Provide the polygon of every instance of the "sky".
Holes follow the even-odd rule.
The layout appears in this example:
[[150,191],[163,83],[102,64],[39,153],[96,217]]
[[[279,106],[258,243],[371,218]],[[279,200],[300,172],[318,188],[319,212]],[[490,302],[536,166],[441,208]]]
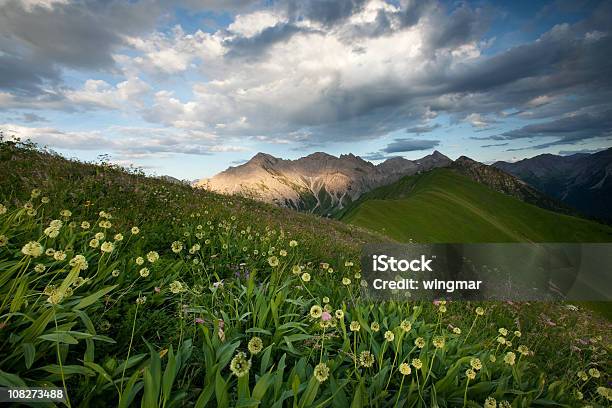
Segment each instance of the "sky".
[[105,153],[115,164],[139,166],[148,173],[193,180],[209,176],[244,162],[260,151],[291,160],[320,150],[334,155],[352,153],[377,163],[395,155],[415,159],[437,150],[454,159],[463,154],[486,163],[501,160],[512,161],[544,153],[563,154],[597,151],[612,146],[612,1],[533,1],[301,0],[274,1],[228,0],[135,0],[131,1],[49,0],[0,0],[0,128],[5,138],[27,139],[67,156],[93,162]]

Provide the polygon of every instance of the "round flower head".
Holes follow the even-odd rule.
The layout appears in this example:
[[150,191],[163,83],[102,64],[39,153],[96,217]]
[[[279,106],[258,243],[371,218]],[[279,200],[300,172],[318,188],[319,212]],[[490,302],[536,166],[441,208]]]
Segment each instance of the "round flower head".
[[479,316],[485,315],[484,314],[484,309],[482,307],[478,307],[475,309],[475,313]]
[[492,354],[490,355],[489,356],[489,361],[493,363],[496,362],[496,356]]
[[143,305],[146,301],[146,296],[139,296],[136,300],[136,304],[141,305]]
[[400,325],[400,326],[404,332],[408,332],[410,331],[412,327],[410,322],[407,320],[403,320]]
[[588,373],[591,377],[596,378],[600,378],[600,373],[598,369],[594,368],[590,368],[588,371]]
[[119,233],[117,233],[116,235],[115,233],[114,240],[117,241],[122,241],[124,239],[123,234]]
[[321,268],[325,270],[329,268],[329,264],[327,263],[321,263]]
[[370,326],[370,329],[374,332],[378,332],[380,330],[380,326],[378,322],[372,322]]
[[393,332],[391,331],[387,331],[384,333],[384,337],[386,341],[391,342],[393,341],[395,337]]
[[512,408],[512,404],[506,400],[502,400],[501,402],[500,400],[498,407],[501,408]]
[[299,265],[294,265],[292,268],[292,273],[296,275],[300,273],[302,269],[301,268]]
[[95,239],[99,240],[103,240],[105,238],[105,234],[101,232],[99,232],[94,235]]
[[508,330],[502,327],[498,329],[499,334],[505,337],[508,336]]
[[461,329],[458,327],[454,327],[453,329],[453,333],[457,335],[460,335],[461,333]]
[[174,294],[177,294],[183,291],[183,286],[181,282],[176,280],[171,283],[170,283],[169,287],[170,291]]
[[324,304],[328,304],[330,301],[329,297],[325,296],[322,300]]
[[448,310],[447,309],[445,305],[441,305],[438,310],[439,310],[440,313],[444,313]]
[[91,239],[89,243],[89,246],[93,248],[97,248],[99,245],[99,240],[94,238],[95,239]]
[[112,274],[113,277],[118,277],[120,275],[120,271],[118,269],[114,269],[116,270],[113,270],[111,274]]
[[0,204],[0,215],[4,215],[7,211],[6,205],[5,207],[3,204]]
[[255,355],[259,353],[263,350],[263,342],[261,338],[257,337],[253,337],[248,343],[248,349],[251,354]]
[[517,349],[520,354],[524,356],[527,356],[529,354],[529,350],[527,346],[523,345],[519,345]]
[[159,254],[155,251],[150,251],[146,256],[148,261],[151,263],[155,263],[158,259],[159,261]]
[[46,196],[45,196],[41,198],[41,202],[44,204],[48,204],[50,202],[50,198]]
[[57,229],[50,227],[48,227],[43,231],[45,235],[51,238],[56,238],[59,234],[59,229]]
[[40,264],[40,263],[35,266],[34,270],[39,273],[43,273],[44,272],[46,268],[44,264]]
[[131,228],[131,232],[134,236],[135,235],[139,234],[140,230],[138,227],[135,226]]
[[38,257],[43,254],[43,248],[41,244],[35,241],[31,241],[29,242],[23,246],[21,252],[25,255],[27,256]]
[[283,249],[279,251],[279,255],[283,257],[286,257],[287,255],[287,251]]
[[444,337],[441,336],[437,336],[433,338],[432,342],[434,346],[435,347],[439,349],[443,348],[445,344],[445,340]]
[[349,325],[350,330],[354,332],[358,332],[359,331],[361,327],[359,322],[355,321],[351,321],[350,326]]
[[102,252],[109,253],[111,253],[114,249],[114,244],[110,242],[107,241],[103,243],[100,248]]
[[324,310],[321,316],[321,320],[325,322],[327,322],[331,320],[332,318],[331,314],[328,311]]
[[321,383],[327,380],[329,376],[329,369],[325,363],[319,363],[314,369],[314,378]]
[[135,263],[140,266],[141,265],[143,265],[145,261],[144,262],[144,258],[140,257],[138,257],[135,259]]
[[470,361],[470,364],[473,369],[477,371],[481,369],[482,369],[482,364],[480,359],[476,358],[472,358]]
[[292,240],[289,242],[289,246],[292,247],[296,247],[298,244],[298,242],[294,240]]
[[80,227],[85,230],[88,230],[90,227],[90,223],[86,221],[82,221],[84,222],[81,222]]
[[55,219],[57,220],[52,220],[49,225],[52,229],[59,229],[63,226],[63,222],[60,220]]
[[359,365],[366,368],[369,368],[373,366],[375,360],[374,357],[370,351],[362,351],[359,356]]
[[577,374],[577,375],[581,380],[586,381],[589,379],[589,378],[586,372],[584,371],[579,371]]
[[415,341],[414,343],[417,348],[422,349],[426,344],[426,342],[424,338],[422,337],[418,337]]
[[310,310],[310,315],[313,319],[317,319],[321,318],[323,310],[322,310],[321,306],[317,305],[313,305]]
[[498,336],[496,340],[497,340],[498,343],[502,344],[502,345],[506,343],[506,341],[505,337],[501,336]]
[[66,254],[64,251],[58,250],[53,253],[53,258],[58,261],[62,261],[65,260],[66,256]]
[[410,375],[412,370],[411,369],[410,365],[407,363],[401,363],[399,367],[399,370],[401,374],[405,376]]
[[279,265],[279,261],[277,257],[276,256],[272,256],[268,258],[268,263],[270,266],[275,267]]
[[67,218],[71,217],[72,213],[70,210],[64,209],[66,210],[62,210],[60,213],[61,216]]
[[475,371],[471,369],[467,369],[465,373],[467,378],[470,380],[471,380],[475,379],[476,375],[476,373]]
[[249,372],[251,365],[251,361],[246,358],[246,354],[243,352],[238,352],[231,361],[230,365],[230,369],[236,377],[241,377],[245,376]]
[[338,319],[342,319],[344,318],[344,314],[343,310],[342,310],[339,309],[335,311],[335,317]]
[[8,243],[8,239],[5,235],[1,234],[0,235],[0,247],[6,246]]
[[174,253],[178,253],[182,251],[183,247],[183,243],[180,241],[174,241],[171,245],[171,249]]
[[149,269],[145,267],[146,268],[142,268],[139,272],[140,276],[144,278],[148,277],[150,273]]
[[414,359],[412,359],[411,364],[414,368],[418,370],[422,368],[422,361],[420,359],[416,358]]
[[483,408],[497,408],[497,402],[494,397],[489,397],[485,400]]
[[345,277],[342,280],[342,284],[346,286],[347,286],[351,284],[351,280],[349,278]]
[[504,358],[504,362],[509,365],[513,366],[515,363],[516,354],[512,352],[507,352]]
[[522,335],[522,333],[521,332],[517,330],[518,331],[514,331],[514,335],[517,337],[521,337]]
[[301,277],[302,281],[307,282],[309,282],[311,279],[311,277],[309,273],[305,272],[306,273],[303,273]]

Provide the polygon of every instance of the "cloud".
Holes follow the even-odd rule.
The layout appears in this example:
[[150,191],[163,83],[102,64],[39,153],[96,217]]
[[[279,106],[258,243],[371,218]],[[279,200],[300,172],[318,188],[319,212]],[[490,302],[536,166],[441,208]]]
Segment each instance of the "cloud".
[[489,144],[479,146],[482,148],[488,148],[495,147],[506,146],[510,144],[508,143],[500,143],[496,144]]
[[422,140],[416,139],[405,138],[401,139],[395,139],[395,141],[389,144],[384,148],[380,151],[387,153],[409,152],[414,151],[419,151],[431,149],[439,145],[441,141],[437,140]]
[[406,129],[406,133],[413,133],[418,135],[431,132],[441,127],[441,125],[436,123],[437,124],[429,125],[423,125],[411,127]]

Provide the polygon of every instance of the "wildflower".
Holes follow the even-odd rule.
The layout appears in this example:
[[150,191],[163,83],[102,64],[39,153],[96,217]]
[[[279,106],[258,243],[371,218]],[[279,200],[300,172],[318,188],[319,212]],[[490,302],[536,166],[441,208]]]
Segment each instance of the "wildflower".
[[505,337],[508,336],[508,330],[502,327],[498,329],[499,334]]
[[283,249],[279,251],[279,255],[283,257],[286,257],[287,255],[287,251]]
[[91,229],[90,228],[90,223],[86,221],[82,221],[84,222],[81,222],[80,227],[85,230]]
[[588,373],[591,377],[596,378],[600,378],[600,374],[599,370],[595,368],[592,368],[588,370]]
[[395,337],[393,332],[391,331],[387,331],[384,333],[384,337],[386,341],[391,342],[393,341]]
[[112,274],[113,277],[118,277],[120,275],[120,271],[117,269],[115,270],[113,270],[111,274]]
[[411,363],[414,368],[418,370],[422,368],[422,361],[420,359],[416,358],[414,359],[412,359]]
[[478,307],[475,309],[475,313],[479,316],[485,315],[484,314],[484,309],[482,307]]
[[481,369],[482,369],[482,364],[480,359],[476,358],[472,358],[470,361],[470,364],[473,369],[477,371]]
[[248,349],[250,353],[255,355],[259,353],[263,350],[263,343],[262,339],[256,336],[255,335],[248,343]]
[[327,270],[329,268],[329,264],[327,263],[321,263],[321,267],[322,269]]
[[409,364],[407,363],[401,363],[399,366],[399,370],[401,374],[405,376],[410,375],[412,370],[411,369]]
[[139,305],[143,305],[146,301],[146,296],[139,296],[136,300],[136,304]]
[[41,198],[41,202],[44,204],[48,204],[50,201],[49,197],[45,196]]
[[148,277],[150,273],[149,269],[145,267],[146,268],[142,268],[139,272],[140,276],[144,278]]
[[310,310],[310,315],[313,319],[317,319],[321,317],[323,311],[322,310],[321,306],[317,305],[313,305]]
[[59,234],[59,229],[57,229],[50,227],[48,227],[43,231],[45,235],[51,238],[56,238]]
[[497,408],[497,401],[492,397],[487,397],[484,403],[484,408]]
[[58,261],[62,261],[65,260],[66,256],[66,254],[64,251],[58,250],[59,251],[54,251],[53,256],[54,259]]
[[515,357],[516,357],[515,353],[511,352],[507,352],[504,358],[504,362],[509,365],[511,365],[511,366],[515,364]]
[[32,210],[33,208],[33,204],[30,202],[26,202],[23,207],[24,209],[28,210]]
[[177,294],[183,291],[183,286],[181,282],[176,280],[171,283],[170,283],[169,287],[170,291],[174,294]]
[[93,248],[97,248],[99,245],[99,240],[94,238],[95,239],[90,240],[89,245],[89,246]]
[[37,214],[37,211],[32,209],[30,210],[28,210],[27,213],[28,216],[33,217]]
[[445,340],[444,337],[441,336],[437,336],[433,338],[432,342],[434,346],[435,347],[439,349],[443,348],[445,344]]
[[174,241],[171,245],[171,249],[174,253],[178,253],[182,251],[183,247],[183,243],[180,241]]
[[581,380],[586,381],[587,381],[589,377],[585,371],[579,371],[577,374],[577,375]]
[[88,267],[88,263],[86,259],[83,255],[76,255],[70,260],[69,265],[79,269],[80,270],[86,270]]
[[527,346],[523,345],[519,345],[517,349],[520,354],[524,356],[527,356],[529,354],[529,350]]
[[95,239],[99,240],[103,240],[105,238],[105,234],[101,232],[99,232],[94,235]]
[[498,406],[500,408],[512,408],[512,404],[506,400],[501,400]]
[[494,355],[490,355],[489,357],[489,361],[493,363],[496,362],[496,356]]
[[360,329],[361,327],[359,322],[355,321],[351,321],[350,325],[349,327],[351,331],[356,332],[360,331]]
[[476,373],[475,371],[471,369],[467,369],[465,373],[467,378],[470,380],[471,380],[475,379],[476,375]]
[[145,261],[144,262],[144,258],[140,257],[138,257],[135,259],[135,263],[140,266],[141,265],[143,265]]
[[329,369],[325,363],[319,363],[314,369],[314,375],[317,380],[321,383],[327,380],[329,375]]
[[158,259],[159,261],[159,254],[155,251],[149,251],[146,256],[148,261],[151,263],[155,263]]
[[575,396],[578,400],[582,400],[584,397],[583,393],[581,392],[577,389],[575,389],[574,392],[575,392]]
[[514,334],[515,336],[520,338],[522,335],[522,333],[521,332],[517,330],[518,331],[514,331]]
[[346,286],[347,286],[351,284],[351,280],[349,278],[345,277],[342,280],[342,284]]
[[415,340],[414,344],[420,349],[422,349],[426,344],[426,342],[424,338],[423,337],[419,337]]
[[331,274],[334,272],[334,269],[332,268],[328,268],[327,271],[330,275]]
[[322,302],[326,304],[330,302],[330,301],[329,297],[325,296],[324,298],[323,296]]
[[380,330],[380,326],[378,322],[372,322],[370,326],[370,329],[374,332],[378,332]]
[[0,235],[0,247],[6,246],[8,243],[8,239],[5,235],[1,234]]
[[38,198],[36,197],[40,196],[40,192],[41,193],[39,189],[33,189],[31,192],[31,198]]
[[47,301],[52,304],[60,304],[63,298],[64,297],[62,292],[58,289],[53,289],[51,290],[48,298]]
[[203,324],[205,322],[204,319],[203,319],[199,317],[197,318],[195,318],[194,321],[196,324]]
[[296,247],[298,244],[298,242],[294,240],[292,240],[289,242],[289,246],[292,247]]
[[408,332],[410,331],[412,327],[410,322],[407,320],[403,320],[400,325],[400,326],[404,332]]
[[292,273],[296,275],[300,273],[302,269],[301,268],[299,265],[294,265],[292,268]]
[[140,230],[138,227],[135,226],[131,228],[131,232],[134,236],[135,235],[139,234]]
[[72,213],[70,210],[65,209],[61,211],[60,214],[62,217],[67,218],[71,217]]
[[268,258],[268,263],[270,266],[275,267],[279,265],[279,261],[277,257],[276,256],[272,256]]
[[35,266],[34,270],[39,273],[43,273],[44,272],[46,268],[44,264],[43,264],[40,263]]
[[109,253],[111,253],[114,249],[114,244],[110,242],[107,241],[103,243],[100,248],[102,252]]
[[496,339],[498,343],[502,344],[502,345],[506,343],[506,339],[502,336],[498,336],[497,339]]
[[99,227],[104,229],[108,229],[112,227],[112,223],[109,221],[100,221],[98,225],[99,225]]
[[358,359],[360,366],[367,368],[369,368],[373,366],[374,362],[374,357],[370,351],[362,351],[359,356],[359,359]]
[[446,306],[442,305],[441,305],[438,310],[439,310],[440,313],[445,313],[447,310]]
[[311,279],[311,277],[309,273],[305,272],[306,273],[303,273],[301,277],[302,281],[307,282],[309,282]]
[[43,248],[41,244],[35,241],[31,241],[24,245],[21,251],[24,255],[35,257],[39,257],[43,252]]
[[461,329],[458,327],[454,327],[453,329],[453,333],[457,335],[460,335],[461,333]]
[[352,261],[345,261],[345,267],[352,267],[354,265]]
[[117,233],[114,237],[114,240],[117,241],[122,241],[124,238],[122,234],[121,233]]
[[242,377],[248,373],[250,369],[251,365],[251,361],[246,359],[246,354],[243,352],[238,352],[235,357],[231,360],[230,369],[236,377]]
[[7,211],[7,207],[2,204],[0,204],[0,215],[2,215],[6,213]]

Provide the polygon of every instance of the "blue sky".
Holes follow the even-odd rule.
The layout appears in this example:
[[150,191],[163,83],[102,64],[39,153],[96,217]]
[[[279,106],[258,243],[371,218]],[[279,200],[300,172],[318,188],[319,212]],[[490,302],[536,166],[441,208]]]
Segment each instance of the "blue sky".
[[91,161],[107,153],[115,163],[140,166],[148,172],[192,180],[208,176],[245,161],[260,151],[284,158],[297,158],[319,150],[336,155],[350,152],[376,162],[395,155],[415,159],[438,150],[452,158],[465,155],[480,161],[515,160],[543,153],[567,154],[580,151],[595,151],[612,146],[612,68],[610,64],[612,5],[610,1],[446,2],[363,0],[256,1],[244,0],[101,1],[51,0],[0,0],[0,126],[6,137],[20,137],[45,145],[67,156]]

